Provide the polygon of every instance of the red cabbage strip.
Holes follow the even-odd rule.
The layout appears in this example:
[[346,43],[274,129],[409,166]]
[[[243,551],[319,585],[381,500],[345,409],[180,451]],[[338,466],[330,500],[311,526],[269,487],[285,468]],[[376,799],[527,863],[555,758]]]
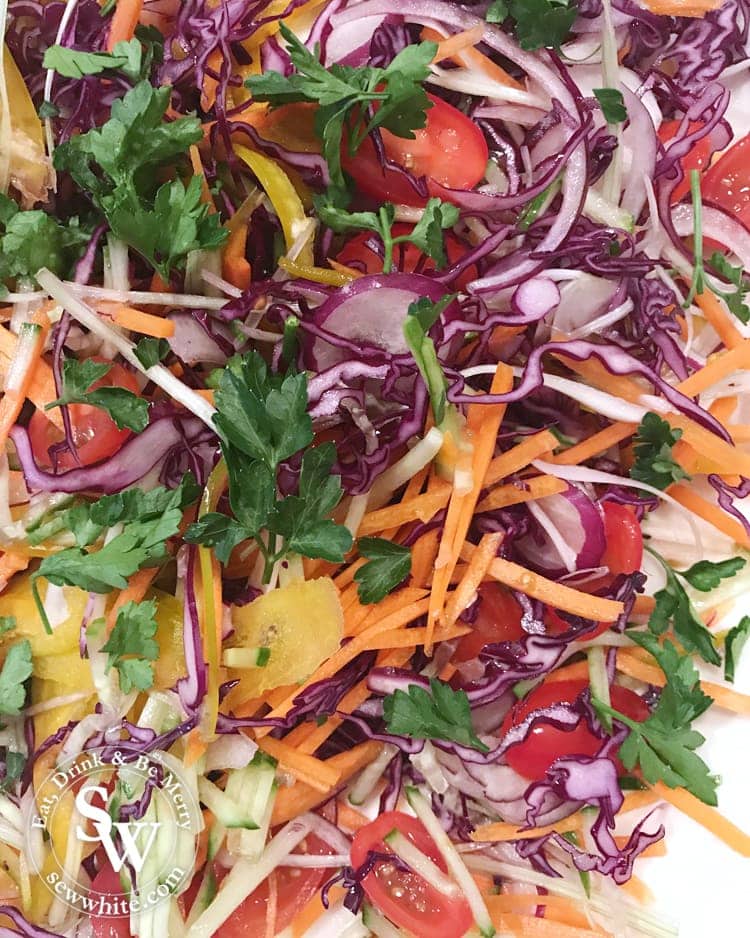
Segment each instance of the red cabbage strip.
[[19,425],[12,429],[11,434],[28,488],[34,492],[42,491],[72,493],[85,492],[115,493],[134,484],[153,468],[175,447],[195,436],[202,428],[202,422],[196,418],[171,416],[155,420],[139,435],[128,440],[115,455],[104,462],[58,474],[51,473],[39,468],[34,458],[28,431]]
[[206,695],[208,683],[207,665],[203,657],[203,649],[199,614],[197,606],[195,583],[196,577],[196,564],[197,548],[189,544],[186,548],[186,558],[184,578],[184,594],[183,639],[187,676],[176,683],[181,702],[187,713],[193,713]]
[[318,154],[290,150],[261,136],[251,124],[240,121],[232,121],[232,134],[246,134],[250,139],[254,147],[269,156],[275,158],[296,169],[307,184],[317,188],[321,188],[330,185],[330,178],[327,164],[323,158]]
[[739,486],[733,486],[725,481],[719,475],[711,474],[707,477],[709,483],[716,491],[720,507],[739,521],[750,536],[750,520],[735,506],[734,498],[746,498],[750,493],[750,479],[742,478]]
[[537,818],[550,797],[598,807],[599,813],[591,828],[591,834],[601,856],[596,856],[582,850],[557,833],[525,842],[516,841],[516,851],[524,858],[529,859],[549,875],[559,876],[541,852],[544,846],[551,841],[568,853],[577,869],[583,872],[595,871],[612,877],[619,886],[631,878],[634,861],[647,847],[664,837],[664,828],[661,824],[656,832],[646,833],[642,829],[650,814],[637,826],[622,851],[617,845],[612,834],[615,827],[615,816],[622,806],[624,799],[618,780],[616,766],[611,759],[579,756],[559,759],[548,769],[546,781],[533,784],[524,796],[530,806],[527,816],[527,829],[533,828]]
[[28,922],[18,909],[9,905],[0,905],[0,915],[4,915],[11,919],[16,927],[12,929],[4,927],[0,927],[0,938],[15,938],[19,935],[27,936],[27,938],[63,938],[58,933],[52,932],[37,925]]
[[515,389],[504,394],[487,394],[479,395],[462,393],[463,379],[447,391],[449,399],[455,403],[502,403],[522,400],[543,386],[542,356],[551,353],[557,353],[581,361],[586,361],[593,357],[597,358],[612,375],[638,374],[646,378],[679,411],[690,417],[725,441],[731,443],[731,437],[724,427],[709,413],[658,375],[654,370],[616,346],[601,346],[588,341],[577,340],[566,342],[549,342],[535,349],[530,353],[522,379]]

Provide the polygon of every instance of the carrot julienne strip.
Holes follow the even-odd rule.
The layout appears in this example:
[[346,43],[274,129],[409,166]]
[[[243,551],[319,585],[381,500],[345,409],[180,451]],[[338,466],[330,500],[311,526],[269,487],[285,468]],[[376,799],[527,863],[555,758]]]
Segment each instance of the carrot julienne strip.
[[668,494],[686,508],[743,547],[750,549],[750,538],[742,525],[726,514],[718,505],[712,504],[686,485],[678,484],[669,487]]
[[141,16],[143,4],[143,0],[118,0],[112,17],[107,42],[107,51],[112,52],[119,41],[128,41],[133,38],[135,30]]
[[509,450],[494,458],[490,463],[484,478],[484,486],[488,487],[501,480],[529,466],[532,461],[552,452],[559,444],[557,438],[547,429],[526,438]]
[[682,788],[672,789],[660,782],[653,785],[653,790],[665,801],[672,805],[720,839],[730,848],[744,857],[750,858],[750,835],[739,828],[717,810],[701,801],[689,792]]
[[257,742],[261,749],[278,761],[279,767],[284,771],[291,773],[298,779],[316,790],[325,793],[331,790],[339,781],[341,773],[328,762],[317,759],[312,756],[301,752],[283,741],[267,736]]
[[550,475],[543,475],[493,488],[477,507],[476,513],[487,512],[535,500],[559,493],[567,489],[567,482]]
[[448,504],[452,488],[450,484],[441,480],[440,487],[434,491],[419,495],[407,501],[371,512],[365,515],[358,530],[358,536],[365,536],[381,532],[387,529],[418,520],[426,523]]
[[366,645],[365,650],[374,650],[384,648],[394,649],[399,648],[413,648],[425,644],[429,637],[436,643],[447,641],[466,635],[471,631],[470,627],[459,624],[447,626],[441,626],[431,631],[424,627],[395,630],[381,634],[372,638]]
[[169,338],[173,336],[175,331],[175,325],[172,320],[144,312],[124,304],[114,303],[104,301],[97,304],[97,308],[100,312],[114,320],[117,324],[126,329],[159,338]]
[[446,607],[445,619],[447,626],[452,626],[468,606],[472,603],[492,561],[495,557],[504,537],[503,532],[485,533],[473,554],[463,577],[454,591],[451,595]]

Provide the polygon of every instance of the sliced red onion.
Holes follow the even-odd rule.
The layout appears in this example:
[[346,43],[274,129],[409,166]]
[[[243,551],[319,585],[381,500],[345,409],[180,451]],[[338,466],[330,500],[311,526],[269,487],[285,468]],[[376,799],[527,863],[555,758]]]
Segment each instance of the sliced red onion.
[[518,286],[512,296],[512,305],[514,310],[527,321],[537,321],[542,319],[556,308],[560,301],[561,296],[560,291],[556,283],[547,277],[538,276],[525,281]]
[[597,503],[592,500],[582,487],[570,484],[564,492],[539,499],[528,506],[542,534],[541,540],[529,534],[515,543],[530,564],[550,575],[562,576],[566,572],[571,573],[597,566],[600,562],[606,545],[602,510]]
[[[445,294],[444,286],[432,279],[418,274],[393,273],[367,276],[358,279],[338,290],[315,311],[315,323],[332,336],[376,347],[394,355],[408,354],[408,348],[403,332],[403,327],[410,304],[423,297],[437,303]],[[312,348],[313,365],[320,372],[347,358],[343,351],[321,338],[316,338]],[[450,316],[450,307],[443,316]]]
[[11,434],[27,485],[31,491],[63,492],[67,493],[88,492],[116,493],[140,480],[162,460],[172,448],[194,437],[204,426],[198,418],[169,416],[155,420],[139,435],[128,440],[117,453],[104,462],[58,474],[54,474],[39,468],[34,457],[28,431],[20,426],[13,427]]
[[208,683],[208,668],[204,658],[203,645],[197,601],[196,586],[196,564],[197,548],[192,545],[187,545],[179,552],[185,557],[178,557],[178,575],[184,582],[183,639],[187,676],[177,682],[177,690],[182,704],[188,714],[195,713],[200,703],[206,695]]
[[569,335],[599,316],[608,308],[618,289],[618,283],[582,271],[580,276],[565,283],[561,290],[561,298],[555,313],[552,325],[556,331]]
[[[170,314],[168,318],[174,323],[175,329],[174,334],[168,340],[170,347],[176,356],[184,363],[191,366],[200,363],[220,365],[225,363],[228,356],[218,342],[192,312],[184,310]],[[222,337],[231,345],[231,332],[222,324],[214,321],[211,326],[221,330]]]
[[[750,269],[750,233],[741,222],[723,211],[705,203],[702,209],[702,223],[703,237],[720,243],[739,258],[744,269]],[[672,217],[675,230],[680,237],[691,237],[694,229],[693,209],[691,204],[679,204],[672,211]]]

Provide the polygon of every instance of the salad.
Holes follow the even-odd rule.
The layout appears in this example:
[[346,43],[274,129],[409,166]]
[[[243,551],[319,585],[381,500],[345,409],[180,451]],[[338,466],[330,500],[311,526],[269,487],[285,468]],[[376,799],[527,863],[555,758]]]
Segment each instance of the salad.
[[11,937],[358,936],[577,938],[678,935],[654,910],[636,860],[670,850],[662,806],[670,804],[748,858],[750,837],[722,814],[720,781],[701,755],[703,713],[750,714],[750,697],[733,686],[750,621],[734,611],[748,588],[750,464],[750,279],[750,124],[746,104],[750,15],[746,0],[123,0],[0,0],[5,36],[0,53],[0,932]]

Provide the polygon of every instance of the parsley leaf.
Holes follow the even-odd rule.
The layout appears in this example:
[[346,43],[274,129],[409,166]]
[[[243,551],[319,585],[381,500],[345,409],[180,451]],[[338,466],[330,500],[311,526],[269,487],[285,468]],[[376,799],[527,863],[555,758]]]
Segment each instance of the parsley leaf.
[[26,695],[25,683],[32,673],[31,643],[26,639],[10,647],[0,672],[0,714],[15,716],[19,715],[23,707]]
[[680,571],[679,575],[689,583],[693,588],[702,592],[709,592],[720,585],[721,580],[732,577],[746,565],[746,560],[740,557],[735,557],[719,562],[713,562],[705,560],[698,562],[685,571]]
[[8,749],[7,748],[2,759],[5,765],[5,772],[3,777],[0,781],[0,791],[8,792],[14,790],[17,782],[21,779],[26,763],[26,757],[21,753]]
[[21,211],[13,200],[0,193],[0,282],[23,277],[33,278],[42,267],[47,267],[58,275],[65,275],[71,268],[84,246],[88,243],[91,232],[80,224],[78,218],[73,218],[66,224],[62,224],[41,210]]
[[628,118],[627,110],[624,103],[624,99],[621,91],[614,88],[594,88],[593,92],[600,106],[605,119],[610,124],[616,124],[624,122]]
[[509,16],[513,18],[515,35],[522,49],[531,51],[541,48],[559,48],[566,38],[577,15],[577,8],[573,0],[495,0],[490,6],[485,17],[488,23],[503,23]]
[[165,164],[173,166],[189,147],[203,138],[200,123],[195,117],[183,117],[168,123],[163,120],[169,103],[170,87],[155,88],[147,81],[141,81],[112,105],[110,119],[102,126],[72,137],[55,149],[54,162],[56,169],[69,172],[75,183],[89,193],[106,218],[114,236],[138,251],[167,281],[172,270],[184,267],[186,256],[191,250],[216,248],[222,244],[228,234],[220,226],[219,220],[201,200],[202,177],[192,176],[186,187],[178,177],[157,187],[157,168]]
[[364,537],[358,540],[359,553],[368,559],[368,563],[364,564],[354,575],[354,579],[358,584],[359,599],[362,604],[378,603],[404,580],[411,573],[411,550],[407,548],[378,537]]
[[430,691],[417,684],[410,685],[408,692],[397,690],[383,699],[383,712],[388,732],[397,735],[405,736],[415,739],[436,739],[450,741],[485,752],[489,749],[476,735],[472,727],[470,705],[465,691],[452,689],[449,684],[434,678],[430,680]]
[[750,616],[743,616],[739,623],[730,630],[727,635],[725,641],[725,656],[724,675],[726,680],[732,683],[734,682],[737,661],[750,635]]
[[136,433],[142,432],[148,424],[148,401],[121,387],[102,387],[90,390],[91,386],[102,378],[112,367],[106,363],[98,363],[88,359],[80,362],[72,358],[66,358],[63,364],[63,393],[61,397],[45,406],[46,410],[63,405],[73,404],[89,404],[106,411],[119,429],[127,428]]
[[727,304],[730,311],[742,322],[746,324],[750,321],[750,309],[744,301],[744,297],[748,289],[748,284],[743,274],[742,267],[732,265],[725,256],[718,252],[714,252],[708,261],[714,269],[737,288],[735,292],[727,293],[717,291]]
[[118,670],[120,687],[123,693],[128,693],[134,688],[140,691],[146,690],[152,686],[154,677],[153,662],[159,655],[159,645],[154,639],[157,630],[156,613],[156,603],[153,599],[138,603],[130,601],[119,610],[114,628],[102,650],[108,654],[106,669],[107,673],[113,666]]
[[384,274],[392,271],[394,246],[400,243],[410,242],[434,261],[437,268],[442,269],[447,262],[443,231],[454,226],[458,220],[459,213],[456,207],[437,198],[429,198],[421,218],[409,234],[394,237],[392,231],[395,218],[395,206],[390,203],[382,204],[377,213],[368,211],[351,213],[335,205],[328,196],[315,198],[316,211],[323,223],[338,233],[353,229],[372,230],[379,236],[384,246],[383,268]]
[[1,636],[10,631],[14,630],[17,626],[17,621],[15,616],[11,615],[2,615],[0,618],[0,636]]
[[634,452],[636,460],[630,471],[631,477],[660,489],[665,489],[674,482],[690,478],[672,457],[672,448],[682,435],[681,429],[672,429],[669,423],[654,413],[650,412],[645,415],[636,432]]
[[142,77],[143,48],[139,40],[134,38],[128,41],[117,42],[112,52],[90,52],[73,49],[59,45],[53,45],[45,51],[42,68],[54,70],[63,77],[77,79],[87,76],[113,72],[121,70],[124,75],[134,81]]
[[138,342],[134,350],[136,356],[146,370],[162,361],[169,354],[170,346],[167,340],[163,338],[142,337]]
[[[341,478],[331,472],[336,459],[336,449],[331,443],[308,449],[313,440],[312,423],[307,410],[307,378],[305,374],[272,375],[263,359],[254,351],[245,356],[232,358],[223,372],[216,394],[217,411],[214,420],[220,435],[229,477],[229,499],[234,519],[215,511],[204,515],[187,528],[185,540],[213,547],[219,560],[226,564],[232,551],[241,541],[254,539],[265,559],[265,577],[269,577],[274,564],[290,552],[340,563],[353,544],[349,530],[328,518],[342,497]],[[277,499],[277,477],[280,464],[303,451],[296,492]],[[276,537],[284,538],[280,549],[270,549]],[[266,531],[273,536],[266,539],[262,533]]]
[[645,779],[652,783],[662,780],[669,788],[683,787],[707,804],[716,805],[716,781],[703,761],[694,751],[706,740],[689,725],[710,706],[713,700],[701,691],[698,671],[689,656],[681,656],[673,644],[667,640],[662,647],[655,636],[638,632],[629,634],[632,639],[652,654],[665,674],[667,681],[654,711],[644,723],[636,722],[596,699],[592,699],[592,704],[599,714],[606,714],[628,727],[630,733],[619,749],[619,756],[628,772],[638,764]]
[[720,659],[710,632],[699,619],[685,590],[681,584],[675,571],[658,555],[651,551],[663,566],[666,576],[666,586],[655,594],[655,607],[649,619],[649,628],[654,635],[663,635],[667,630],[671,621],[674,633],[687,652],[696,652],[707,662],[716,665],[720,665]]
[[446,417],[447,398],[446,393],[447,383],[432,339],[428,334],[430,329],[438,320],[445,310],[456,297],[450,293],[434,304],[425,296],[410,304],[403,328],[405,338],[429,392],[435,422],[439,426]]
[[386,68],[344,66],[335,64],[327,68],[321,64],[319,47],[312,53],[283,22],[280,29],[296,72],[287,77],[275,72],[249,78],[246,82],[254,100],[268,102],[275,107],[294,102],[310,102],[319,105],[315,115],[315,131],[323,145],[323,154],[329,168],[332,201],[340,205],[348,204],[347,186],[341,163],[342,139],[351,155],[355,154],[367,136],[381,126],[400,137],[414,139],[414,130],[425,127],[426,112],[431,105],[422,83],[430,74],[429,66],[438,46],[430,42],[406,46]]

